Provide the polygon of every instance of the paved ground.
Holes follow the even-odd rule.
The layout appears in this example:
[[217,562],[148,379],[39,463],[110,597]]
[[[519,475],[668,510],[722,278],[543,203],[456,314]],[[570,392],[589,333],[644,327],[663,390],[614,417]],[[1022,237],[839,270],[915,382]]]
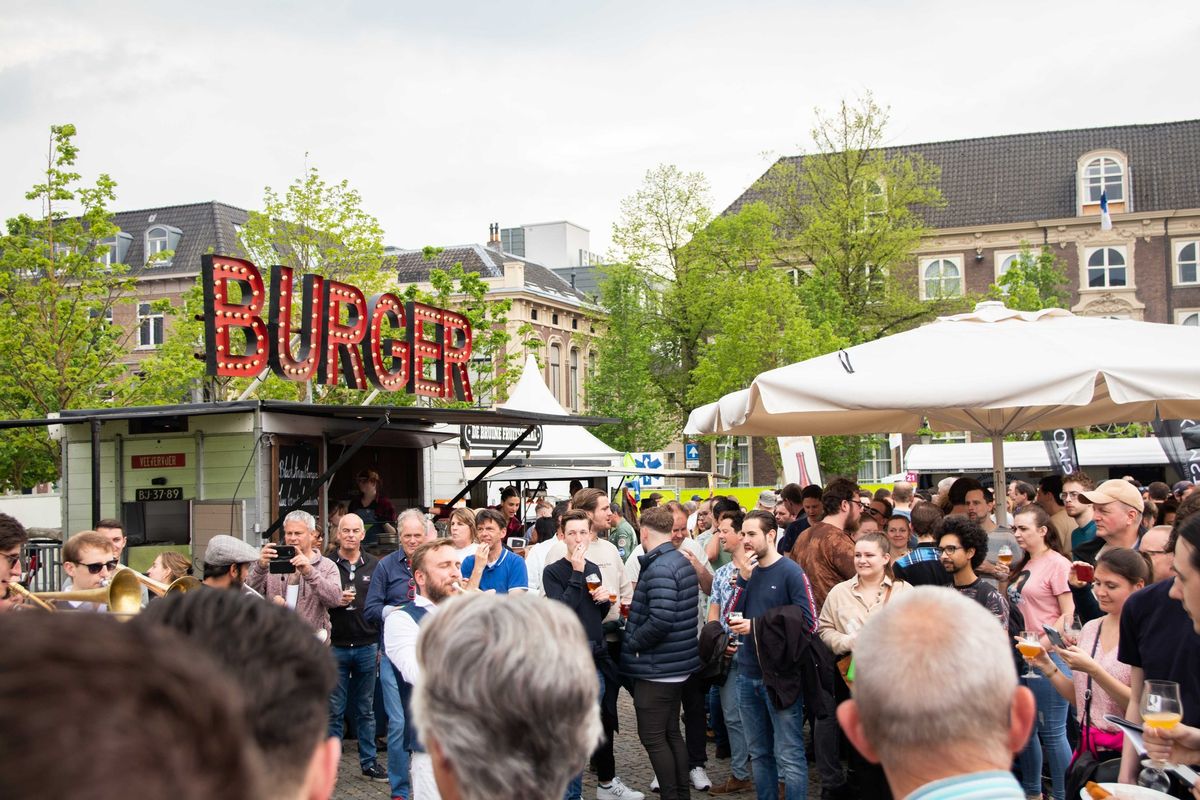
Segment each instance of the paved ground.
[[[616,735],[615,753],[618,776],[632,788],[645,793],[648,800],[659,797],[648,790],[653,773],[643,748],[637,739],[634,713],[629,695],[622,690],[618,704],[621,732]],[[389,800],[388,784],[368,781],[362,778],[357,759],[357,749],[354,741],[348,739],[344,744],[344,751],[334,800]],[[729,775],[729,760],[715,759],[715,747],[709,743],[707,772],[714,784],[722,783]],[[596,780],[594,773],[585,772],[583,800],[594,800]],[[814,771],[810,765],[810,798],[820,798],[818,784],[814,783]],[[741,793],[721,796],[743,800],[754,798],[753,790]],[[706,797],[708,793],[692,791],[694,797]],[[379,753],[381,765],[385,763],[386,753]]]

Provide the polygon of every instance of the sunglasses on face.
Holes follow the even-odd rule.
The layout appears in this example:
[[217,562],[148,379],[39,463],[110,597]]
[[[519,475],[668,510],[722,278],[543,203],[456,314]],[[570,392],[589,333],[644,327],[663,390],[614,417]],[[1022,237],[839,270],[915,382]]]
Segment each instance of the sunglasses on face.
[[118,561],[115,559],[107,562],[87,563],[79,562],[75,562],[78,566],[86,568],[90,574],[94,575],[99,574],[102,570],[106,569],[113,572],[118,566]]

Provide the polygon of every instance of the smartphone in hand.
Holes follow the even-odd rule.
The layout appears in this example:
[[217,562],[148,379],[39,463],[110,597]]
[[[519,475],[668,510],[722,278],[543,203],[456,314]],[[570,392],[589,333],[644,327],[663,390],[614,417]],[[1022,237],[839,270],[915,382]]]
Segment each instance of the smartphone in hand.
[[290,562],[296,555],[296,549],[294,546],[282,545],[275,545],[275,555],[270,561],[268,569],[270,574],[290,574],[296,572],[296,567]]
[[1042,625],[1043,629],[1047,637],[1055,647],[1066,649],[1067,645],[1058,630],[1048,625]]

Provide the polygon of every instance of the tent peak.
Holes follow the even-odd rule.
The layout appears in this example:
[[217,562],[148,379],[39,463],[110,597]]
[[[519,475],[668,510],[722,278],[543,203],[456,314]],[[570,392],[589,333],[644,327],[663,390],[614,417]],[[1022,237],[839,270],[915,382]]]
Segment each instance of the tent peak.
[[937,321],[962,322],[984,322],[988,323],[1014,319],[1029,322],[1035,322],[1043,319],[1074,316],[1070,311],[1058,308],[1050,308],[1037,311],[1023,311],[1007,308],[1002,301],[991,300],[977,303],[973,311],[956,315],[939,317]]

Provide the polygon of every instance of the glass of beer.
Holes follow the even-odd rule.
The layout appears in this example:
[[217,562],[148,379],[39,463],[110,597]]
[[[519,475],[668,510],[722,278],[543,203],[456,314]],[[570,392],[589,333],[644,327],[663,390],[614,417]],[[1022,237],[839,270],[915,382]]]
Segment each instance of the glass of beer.
[[601,586],[601,579],[599,575],[593,574],[589,574],[585,579],[589,591],[594,591]]
[[[1148,729],[1159,731],[1172,729],[1180,723],[1182,718],[1182,706],[1180,698],[1180,688],[1177,682],[1163,680],[1147,680],[1144,685],[1144,689],[1140,704],[1143,725]],[[1164,769],[1172,765],[1155,759],[1140,773],[1138,780],[1140,785],[1166,792],[1169,788],[1170,781]]]
[[1010,565],[1013,559],[1013,553],[1011,548],[1007,545],[1002,545],[997,552],[997,558],[998,562],[1006,567]]
[[1029,678],[1041,678],[1040,674],[1033,669],[1032,661],[1042,654],[1044,650],[1037,633],[1033,631],[1021,631],[1020,640],[1017,644],[1017,648],[1022,655],[1026,659],[1027,669],[1020,677]]

